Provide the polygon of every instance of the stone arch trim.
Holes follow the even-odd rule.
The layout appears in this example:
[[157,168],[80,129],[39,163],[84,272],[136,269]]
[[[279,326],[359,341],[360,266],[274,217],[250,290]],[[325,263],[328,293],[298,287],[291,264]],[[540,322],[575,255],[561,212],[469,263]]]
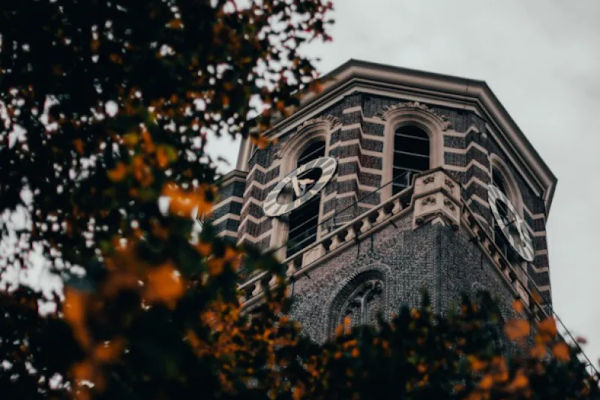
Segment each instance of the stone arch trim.
[[[295,169],[298,158],[307,147],[314,142],[322,140],[325,144],[325,156],[329,155],[329,150],[331,133],[340,128],[341,124],[338,119],[329,115],[308,120],[301,124],[293,134],[288,136],[288,140],[282,143],[277,155],[280,160],[279,176],[277,180],[280,180],[293,170]],[[279,218],[274,218],[270,244],[270,248],[279,248],[277,255],[282,261],[285,257],[285,246],[288,236],[288,226],[286,222]],[[323,202],[321,201],[319,212],[319,222],[323,217]],[[320,229],[318,235],[322,234]]]
[[280,173],[280,177],[284,176],[296,167],[296,162],[300,154],[312,143],[322,139],[325,143],[325,155],[329,155],[329,145],[331,133],[340,128],[342,123],[336,118],[330,115],[308,120],[298,127],[296,131],[291,138],[284,143],[278,153],[279,156],[282,160],[282,167]]
[[334,334],[335,328],[339,325],[343,318],[342,312],[350,297],[360,286],[370,281],[376,280],[381,282],[382,288],[380,304],[383,315],[387,317],[389,313],[389,304],[390,294],[393,284],[390,280],[389,267],[382,264],[372,264],[353,272],[342,280],[335,291],[332,291],[332,295],[328,303],[330,305],[326,308],[328,321],[327,332],[328,337]]
[[399,103],[386,107],[376,114],[376,116],[384,121],[391,121],[399,114],[407,114],[420,115],[423,117],[431,120],[438,125],[442,131],[446,131],[451,125],[447,118],[430,108],[426,105],[418,102],[408,102],[404,103]]

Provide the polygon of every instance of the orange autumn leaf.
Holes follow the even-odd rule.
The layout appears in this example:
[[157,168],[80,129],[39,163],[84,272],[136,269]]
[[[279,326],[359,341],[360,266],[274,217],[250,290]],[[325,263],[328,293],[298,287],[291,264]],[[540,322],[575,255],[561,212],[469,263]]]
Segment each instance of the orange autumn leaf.
[[482,379],[481,379],[479,383],[479,387],[484,390],[490,390],[493,385],[493,379],[491,375],[484,375]]
[[156,301],[164,303],[171,307],[173,307],[176,301],[183,295],[184,289],[184,285],[182,280],[177,271],[170,262],[151,269],[148,274],[146,280],[147,284],[145,292],[145,298],[150,301]]
[[522,313],[523,311],[523,304],[520,299],[515,299],[513,303],[513,309],[518,313]]
[[518,319],[512,319],[507,322],[504,328],[505,333],[507,337],[511,340],[518,340],[524,338],[530,334],[530,324],[526,320]]
[[100,45],[100,41],[96,39],[90,41],[90,47],[91,51],[95,53],[99,49]]
[[336,326],[334,334],[337,337],[341,336],[343,334],[344,328],[343,324],[340,324]]
[[518,371],[513,380],[508,387],[509,391],[515,391],[525,389],[529,385],[529,381],[527,377],[520,371]]
[[103,343],[97,345],[94,350],[94,358],[99,361],[106,363],[116,360],[120,355],[123,350],[124,346],[122,339],[115,339],[110,341]]
[[111,53],[109,56],[110,61],[117,64],[121,64],[123,63],[123,59],[122,58],[119,54],[115,53]]
[[88,347],[90,340],[85,323],[85,319],[87,296],[83,293],[77,290],[68,287],[65,291],[65,298],[63,311],[65,320],[70,324],[73,329],[73,332],[76,339],[83,347]]
[[147,187],[154,181],[154,177],[152,173],[151,169],[145,162],[143,156],[138,155],[133,158],[133,174],[135,178],[143,187]]
[[206,242],[199,241],[195,246],[198,251],[201,255],[205,257],[209,255],[212,251],[212,246],[210,243]]
[[480,394],[477,392],[471,392],[466,398],[466,400],[481,400],[482,398],[481,394]]
[[158,145],[156,149],[156,153],[155,153],[157,164],[160,168],[166,168],[169,164],[177,159],[177,154],[176,150],[172,147],[168,145]]
[[419,311],[415,308],[413,308],[410,310],[410,314],[413,319],[419,319],[421,315]]
[[281,112],[284,112],[285,110],[285,105],[284,101],[280,100],[279,99],[276,103],[276,109]]
[[157,164],[160,168],[164,168],[163,169],[167,167],[169,163],[169,159],[167,155],[166,148],[163,146],[158,146],[156,152],[156,156]]
[[207,261],[207,265],[208,273],[212,276],[217,276],[223,273],[224,269],[225,261],[223,258],[213,258]]
[[253,136],[251,137],[251,141],[257,148],[261,150],[266,148],[270,143],[269,139],[263,135],[256,135],[258,136]]
[[305,390],[304,384],[303,384],[300,382],[293,388],[292,395],[293,400],[299,400],[304,396]]
[[83,142],[80,138],[76,138],[78,139],[73,140],[73,144],[77,152],[81,155],[83,155],[84,151],[84,146]]
[[163,187],[162,194],[170,198],[169,209],[174,214],[185,217],[190,217],[195,214],[206,216],[212,212],[212,207],[213,203],[211,199],[207,198],[207,192],[213,198],[216,191],[215,187],[211,185],[204,185],[193,190],[187,191],[183,190],[177,185],[173,183],[168,183]]
[[101,293],[105,296],[109,297],[113,297],[123,290],[132,290],[136,289],[139,285],[138,275],[128,271],[114,270],[109,273],[107,278],[102,286]]
[[554,338],[557,334],[557,330],[556,323],[552,317],[548,317],[542,321],[538,324],[538,330],[540,334],[548,336],[550,338]]
[[77,324],[82,323],[85,317],[85,298],[84,294],[76,290],[68,287],[65,291],[64,312],[64,317],[66,321],[73,324]]
[[537,343],[530,349],[529,353],[531,357],[536,358],[540,360],[544,358],[546,356],[547,350],[546,346],[545,346],[541,343]]
[[456,392],[460,392],[464,390],[465,389],[465,385],[461,383],[460,383],[453,385],[453,390]]
[[323,84],[317,80],[313,80],[309,85],[309,90],[314,93],[316,94],[320,94],[323,90]]
[[73,377],[77,380],[93,380],[93,376],[95,375],[94,368],[93,364],[89,361],[83,361],[74,365],[71,371]]
[[534,302],[539,303],[543,302],[543,299],[539,292],[535,289],[534,288],[531,292],[531,298]]
[[118,162],[116,166],[112,169],[107,171],[108,176],[111,181],[116,182],[122,181],[125,177],[127,173],[127,168],[124,163],[120,162]]
[[492,376],[495,382],[504,382],[508,381],[509,375],[507,366],[505,358],[501,356],[494,356],[491,361],[490,364],[492,371]]
[[141,134],[143,141],[142,149],[148,154],[152,153],[155,151],[156,147],[154,143],[153,139],[150,133],[146,128],[147,127],[142,127],[141,132]]
[[352,323],[351,317],[350,316],[346,316],[343,321],[343,331],[345,334],[349,334],[351,329]]
[[235,249],[231,247],[226,247],[225,252],[224,259],[228,262],[233,270],[237,271],[241,265],[241,261],[242,253]]
[[190,195],[183,192],[171,198],[169,205],[169,208],[171,212],[177,215],[186,217],[190,217],[196,208],[196,200],[195,196]]
[[570,358],[570,352],[569,348],[567,344],[563,342],[560,342],[555,344],[552,348],[552,352],[555,357],[560,361],[568,361]]
[[476,372],[482,371],[486,366],[486,362],[481,360],[474,356],[469,356],[468,359],[470,363],[471,369]]
[[171,28],[172,29],[182,29],[183,27],[183,23],[181,19],[177,18],[171,20],[167,23],[167,27]]
[[185,339],[189,344],[195,354],[199,357],[205,356],[210,353],[211,347],[199,339],[197,335],[192,330],[188,330],[185,335]]

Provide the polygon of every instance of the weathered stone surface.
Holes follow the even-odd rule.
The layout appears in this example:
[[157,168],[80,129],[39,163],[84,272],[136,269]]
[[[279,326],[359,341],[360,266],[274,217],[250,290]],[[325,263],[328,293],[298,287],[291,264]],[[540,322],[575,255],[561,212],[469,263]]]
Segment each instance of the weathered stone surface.
[[513,296],[508,286],[492,265],[482,257],[479,249],[466,236],[465,232],[438,225],[427,225],[412,231],[410,215],[396,222],[397,228],[391,225],[342,252],[295,281],[292,314],[303,326],[306,332],[316,341],[324,341],[330,336],[336,325],[335,297],[356,277],[370,271],[376,271],[383,279],[383,315],[389,318],[403,305],[416,306],[420,303],[421,291],[425,290],[430,294],[434,311],[443,312],[458,306],[462,293],[473,295],[482,290],[488,290],[499,300],[505,317],[510,317]]

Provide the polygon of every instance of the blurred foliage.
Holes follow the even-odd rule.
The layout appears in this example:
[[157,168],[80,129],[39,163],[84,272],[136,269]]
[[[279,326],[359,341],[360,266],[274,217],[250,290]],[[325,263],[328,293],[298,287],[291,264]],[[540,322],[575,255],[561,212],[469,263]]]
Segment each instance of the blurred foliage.
[[[221,241],[208,223],[198,230],[193,218],[208,218],[218,196],[217,173],[204,148],[208,133],[250,136],[258,147],[270,144],[260,133],[270,126],[275,115],[287,115],[298,103],[299,90],[320,90],[313,62],[300,52],[302,45],[314,40],[328,40],[330,1],[308,0],[138,0],[7,0],[0,9],[0,193],[3,216],[21,214],[22,224],[2,224],[2,236],[12,250],[0,255],[0,272],[32,268],[32,253],[40,254],[66,282],[65,291],[54,299],[58,309],[42,316],[39,311],[41,293],[19,286],[0,290],[0,393],[3,398],[34,399],[339,398],[403,397],[408,398],[598,398],[597,382],[587,375],[571,349],[558,339],[552,319],[534,331],[527,320],[508,321],[503,336],[499,319],[489,306],[476,307],[465,300],[461,313],[443,318],[432,314],[426,302],[419,310],[402,309],[393,321],[351,331],[343,325],[331,341],[321,346],[302,336],[299,326],[284,315],[289,303],[282,268],[271,255]],[[277,276],[280,284],[251,315],[242,313],[237,295],[238,271],[243,264],[245,271],[265,270]],[[516,343],[514,352],[507,352],[505,335]]]

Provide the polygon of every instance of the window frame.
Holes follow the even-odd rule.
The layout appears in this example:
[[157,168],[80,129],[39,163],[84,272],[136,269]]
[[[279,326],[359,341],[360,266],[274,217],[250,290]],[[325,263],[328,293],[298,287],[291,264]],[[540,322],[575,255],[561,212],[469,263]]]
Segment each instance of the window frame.
[[385,113],[383,117],[385,121],[384,134],[384,149],[383,160],[382,183],[387,186],[382,190],[383,196],[383,200],[392,196],[393,192],[392,186],[395,148],[395,134],[398,129],[407,126],[413,126],[422,130],[429,138],[429,170],[443,166],[443,132],[447,127],[444,121],[437,115],[421,107],[406,106],[404,107],[394,107]]

